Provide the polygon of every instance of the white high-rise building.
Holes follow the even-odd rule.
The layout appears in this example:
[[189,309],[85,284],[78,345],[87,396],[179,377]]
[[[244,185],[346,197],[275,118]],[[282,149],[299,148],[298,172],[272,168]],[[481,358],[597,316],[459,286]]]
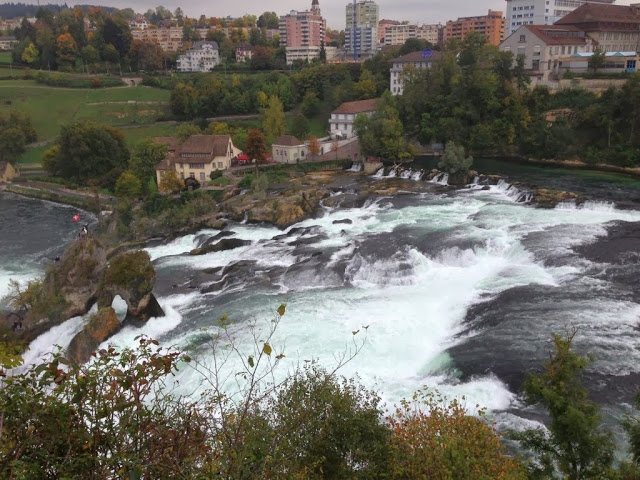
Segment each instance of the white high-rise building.
[[580,6],[586,3],[596,3],[613,4],[616,0],[507,0],[506,25],[506,36],[510,35],[522,25],[551,25]]
[[[379,6],[372,0],[361,0],[356,3],[354,8],[354,3],[350,3],[346,5],[345,46],[353,59],[355,49],[357,59],[368,58],[372,56],[377,52],[378,40]],[[354,26],[354,15],[355,17],[355,29]]]

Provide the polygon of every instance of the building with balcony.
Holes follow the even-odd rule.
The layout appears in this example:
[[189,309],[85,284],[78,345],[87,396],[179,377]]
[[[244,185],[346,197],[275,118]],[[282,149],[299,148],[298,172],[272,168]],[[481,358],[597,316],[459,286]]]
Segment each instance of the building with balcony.
[[497,11],[489,10],[487,15],[471,17],[461,17],[454,21],[448,21],[444,29],[443,40],[446,42],[451,39],[464,40],[467,34],[473,32],[479,33],[487,38],[488,43],[493,45],[498,46],[505,37],[505,20],[501,11]]
[[299,11],[293,10],[287,15],[281,16],[279,20],[280,45],[287,47],[315,46],[319,47],[324,43],[326,28],[326,20],[322,17],[319,6],[318,0],[312,0],[312,6],[310,11]]
[[378,24],[378,39],[379,43],[383,43],[387,28],[393,26],[400,25],[403,23],[397,20],[381,19]]
[[514,32],[522,25],[549,25],[553,24],[585,3],[613,4],[616,0],[507,0],[506,19],[507,36]]
[[442,40],[442,34],[443,26],[440,24],[436,24],[414,25],[404,24],[402,25],[391,25],[387,27],[383,40],[384,45],[403,45],[409,38],[415,38],[427,41],[433,45],[439,45]]
[[377,53],[378,40],[379,6],[372,0],[361,0],[356,3],[349,3],[346,5],[345,28],[345,46],[352,59],[364,59],[369,58]]
[[171,27],[169,28],[158,28],[132,29],[131,31],[133,39],[141,40],[141,41],[158,43],[164,52],[176,52],[183,48],[183,43],[182,39],[183,31],[182,27]]

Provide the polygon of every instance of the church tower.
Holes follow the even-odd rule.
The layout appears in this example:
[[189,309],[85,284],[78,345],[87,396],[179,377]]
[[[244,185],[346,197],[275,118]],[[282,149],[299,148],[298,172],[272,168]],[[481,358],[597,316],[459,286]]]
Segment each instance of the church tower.
[[319,15],[321,15],[321,13],[318,0],[312,0],[311,12],[314,14]]

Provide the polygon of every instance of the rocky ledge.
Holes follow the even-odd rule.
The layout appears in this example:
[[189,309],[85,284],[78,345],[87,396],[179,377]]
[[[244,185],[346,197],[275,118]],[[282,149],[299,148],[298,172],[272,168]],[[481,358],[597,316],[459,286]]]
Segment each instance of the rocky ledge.
[[73,242],[60,260],[50,267],[38,288],[37,298],[22,319],[22,339],[29,341],[53,327],[73,317],[84,315],[97,303],[99,310],[73,339],[68,354],[70,359],[80,362],[87,361],[94,348],[118,331],[123,324],[119,321],[115,323],[111,305],[117,296],[126,302],[126,316],[123,322],[134,320],[145,321],[153,317],[162,317],[164,313],[152,292],[155,282],[155,270],[147,252],[141,250],[109,254],[101,242],[90,235]]

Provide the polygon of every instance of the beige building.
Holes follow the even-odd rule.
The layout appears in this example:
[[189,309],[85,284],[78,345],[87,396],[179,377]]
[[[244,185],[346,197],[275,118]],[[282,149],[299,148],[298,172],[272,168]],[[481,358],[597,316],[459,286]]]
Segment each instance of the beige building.
[[141,40],[141,41],[158,43],[164,52],[177,52],[182,48],[183,44],[182,40],[183,30],[181,27],[172,27],[170,28],[158,28],[132,29],[131,31],[133,39]]
[[390,90],[393,95],[402,95],[404,90],[404,84],[410,71],[415,71],[430,68],[433,62],[442,56],[441,52],[431,50],[427,49],[428,50],[412,52],[403,56],[391,60],[392,66],[390,70]]
[[332,112],[329,121],[331,139],[348,139],[356,136],[353,125],[356,117],[361,114],[372,115],[375,111],[378,98],[343,103],[337,109]]
[[4,161],[0,163],[0,183],[4,183],[8,182],[19,175],[19,171],[9,162]]
[[[231,165],[231,159],[241,153],[239,149],[234,146],[229,135],[192,135],[183,144],[176,147],[172,154],[170,149],[167,157],[156,166],[156,177],[159,184],[164,171],[175,170],[178,174],[179,178],[183,180],[190,177],[204,184],[210,177],[211,171],[228,169]],[[169,143],[161,140],[167,137],[160,137],[155,139],[159,143]]]
[[383,40],[384,45],[403,45],[409,38],[415,38],[427,41],[433,45],[437,45],[441,42],[442,32],[444,27],[440,24],[434,24],[414,25],[405,24],[401,25],[391,25],[386,28],[385,34]]
[[308,153],[307,148],[304,142],[291,135],[281,135],[272,145],[272,158],[278,163],[287,163],[294,164],[306,159]]

